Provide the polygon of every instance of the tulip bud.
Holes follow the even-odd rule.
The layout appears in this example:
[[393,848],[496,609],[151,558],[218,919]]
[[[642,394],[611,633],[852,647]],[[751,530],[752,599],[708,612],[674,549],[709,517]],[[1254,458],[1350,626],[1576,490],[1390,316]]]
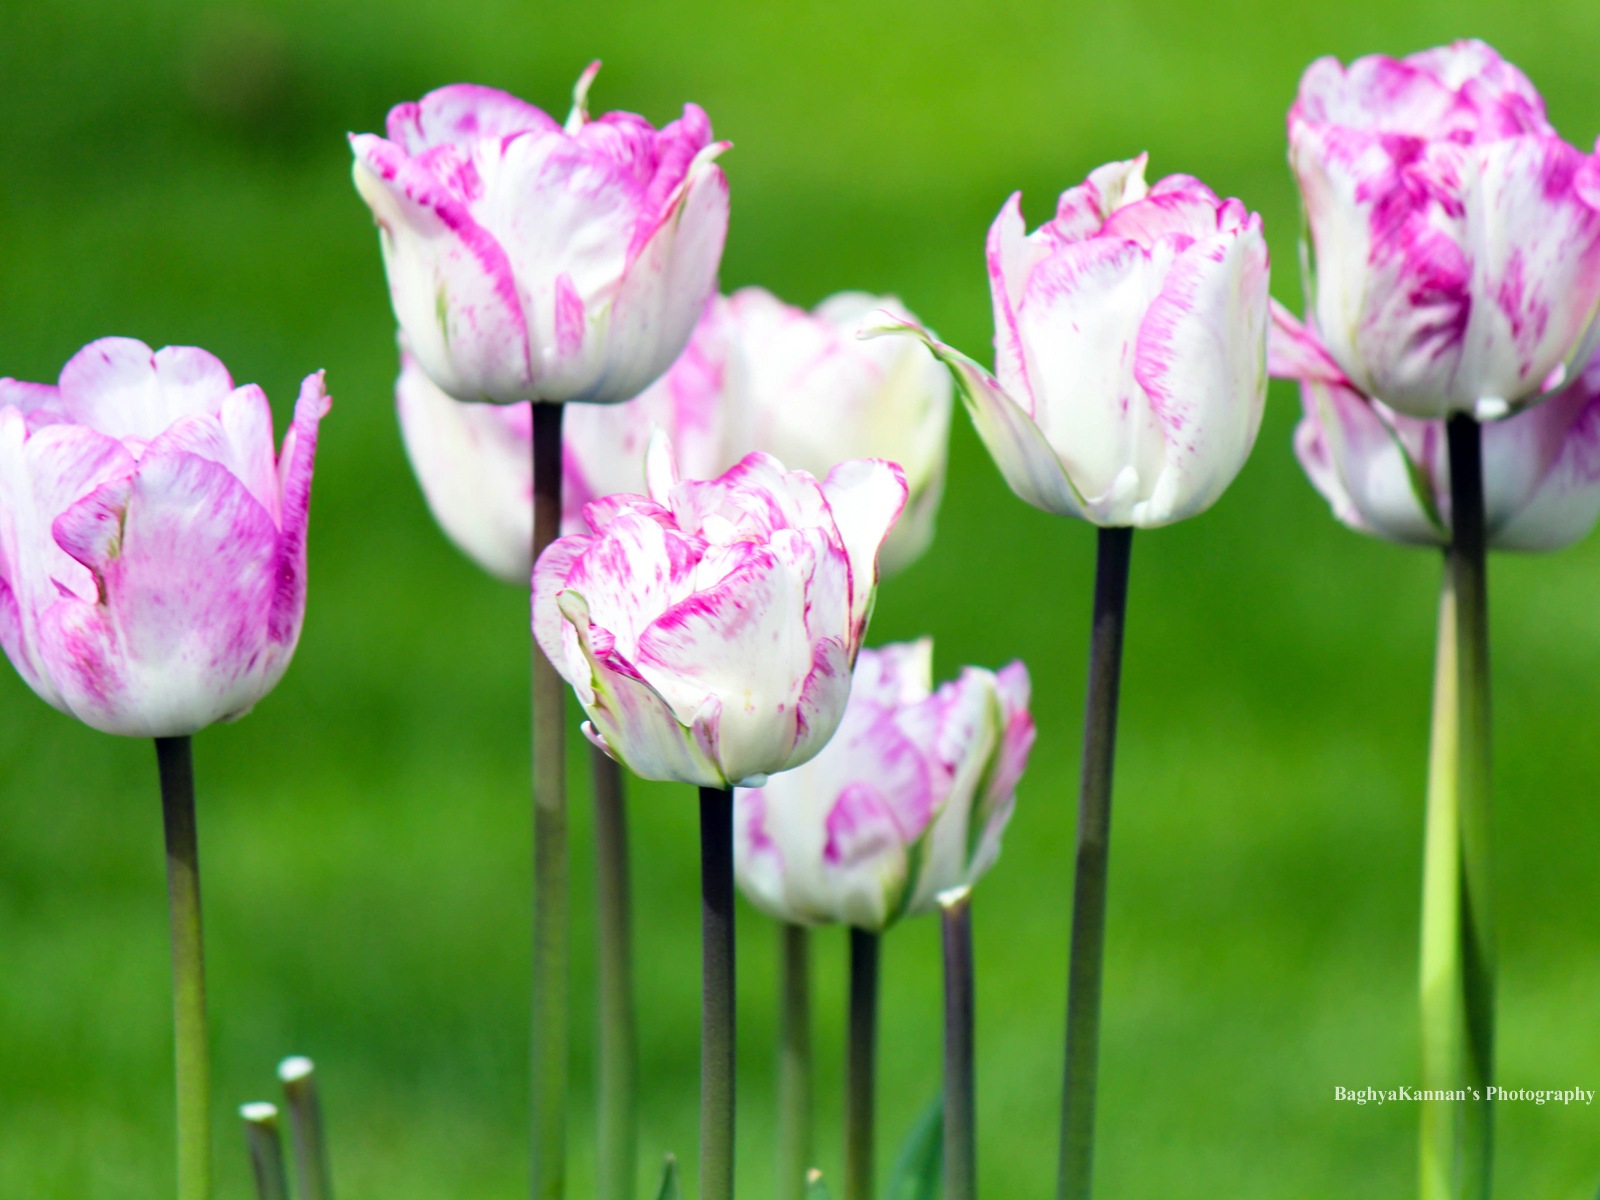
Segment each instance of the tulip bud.
[[1376,54],[1344,66],[1328,57],[1307,68],[1288,118],[1290,160],[1300,186],[1315,259],[1312,281],[1314,324],[1328,351],[1356,389],[1411,417],[1434,418],[1462,411],[1488,420],[1539,398],[1590,357],[1585,339],[1600,297],[1600,163],[1564,142],[1547,121],[1543,100],[1523,74],[1480,41],[1462,41],[1397,60]]
[[64,366],[58,388],[0,379],[0,645],[29,685],[48,703],[104,732],[143,737],[177,737],[244,714],[278,682],[297,644],[304,613],[309,495],[319,422],[330,407],[320,372],[305,379],[281,455],[274,457],[271,411],[264,393],[254,384],[236,388],[222,362],[197,347],[170,347],[155,353],[134,339],[104,338],[85,347]]
[[1147,187],[1142,157],[1097,168],[1085,183],[1061,195],[1055,219],[1027,235],[1018,194],[1011,197],[989,232],[988,263],[997,330],[995,376],[909,322],[888,317],[869,332],[908,332],[920,337],[953,372],[975,424],[1007,482],[1022,499],[1043,509],[1109,526],[1156,527],[1197,514],[1214,503],[1241,468],[1257,436],[1264,403],[1268,260],[1259,217],[1187,176],[1171,176]]
[[[1295,450],[1311,482],[1329,502],[1337,519],[1353,529],[1400,543],[1448,546],[1451,531],[1449,466],[1444,421],[1410,417],[1361,393],[1342,373],[1309,329],[1274,305],[1272,374],[1300,380],[1304,414],[1295,434]],[[1490,546],[1500,549],[1555,550],[1586,536],[1600,515],[1600,354],[1572,382],[1543,403],[1481,427],[1486,530]]]
[[456,84],[390,110],[386,137],[352,134],[355,184],[377,219],[393,305],[411,351],[434,382],[457,399],[509,403],[525,400],[615,402],[636,396],[677,358],[714,287],[729,216],[726,179],[714,160],[728,144],[713,142],[706,113],[694,105],[660,131],[635,114],[614,112],[589,120],[585,95],[598,63],[579,80],[573,113],[564,127],[540,110],[501,91]]
[[533,573],[534,633],[547,656],[572,686],[590,719],[583,729],[592,742],[644,778],[723,788],[757,783],[814,755],[833,733],[845,706],[851,668],[862,641],[875,594],[877,552],[907,499],[901,468],[878,460],[854,460],[836,466],[822,483],[763,454],[751,454],[712,482],[679,481],[668,442],[657,437],[647,459],[648,496],[615,495],[590,503],[583,512],[591,533],[561,537],[540,556]]
[[969,667],[954,681],[932,688],[932,639],[861,651],[847,709],[833,740],[809,763],[770,778],[764,786],[736,792],[736,866],[739,885],[754,904],[780,920],[802,924],[836,921],[879,932],[905,914],[934,910],[940,892],[975,883],[995,861],[1036,730],[1028,711],[1029,681],[1025,666],[1016,661],[997,673]]

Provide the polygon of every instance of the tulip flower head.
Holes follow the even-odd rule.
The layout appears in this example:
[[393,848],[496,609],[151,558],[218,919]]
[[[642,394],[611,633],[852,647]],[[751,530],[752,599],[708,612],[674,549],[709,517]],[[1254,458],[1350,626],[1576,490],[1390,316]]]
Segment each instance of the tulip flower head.
[[1300,185],[1314,255],[1312,321],[1328,352],[1357,389],[1408,416],[1431,419],[1460,411],[1492,419],[1558,388],[1589,357],[1586,339],[1600,296],[1600,163],[1564,142],[1547,121],[1543,100],[1523,74],[1480,41],[1463,41],[1398,60],[1377,54],[1344,66],[1328,57],[1309,66],[1288,117],[1290,160]]
[[[1361,393],[1343,373],[1312,332],[1275,304],[1271,373],[1300,381],[1304,414],[1295,434],[1295,450],[1311,482],[1330,504],[1337,519],[1353,529],[1400,543],[1446,546],[1450,540],[1451,497],[1444,421],[1413,418]],[[1482,427],[1485,520],[1490,547],[1531,551],[1560,549],[1586,536],[1600,516],[1600,355],[1596,355],[1576,377],[1547,401]]]
[[235,387],[223,363],[197,347],[171,347],[155,352],[134,339],[105,338],[84,348],[66,364],[56,387],[0,379],[0,644],[25,680],[46,702],[103,732],[142,737],[178,737],[246,713],[282,678],[297,643],[304,615],[309,497],[319,423],[330,407],[320,372],[304,380],[290,430],[275,460],[271,410],[259,386]]
[[[531,403],[502,405],[457,401],[437,387],[410,352],[403,351],[395,399],[405,448],[431,512],[452,541],[483,570],[504,581],[526,587],[531,574],[533,464]],[[563,417],[563,533],[584,532],[583,509],[591,500],[617,493],[644,493],[646,449],[656,429],[668,436],[691,478],[711,477],[729,464],[717,390],[688,385],[694,378],[687,364],[698,360],[699,332],[671,374],[634,400],[612,405],[572,404]]]
[[585,105],[596,64],[579,81],[572,113],[565,125],[503,91],[470,85],[452,85],[390,110],[386,136],[352,135],[355,184],[377,219],[393,305],[411,352],[436,384],[457,399],[509,403],[527,400],[613,402],[631,399],[663,372],[681,352],[714,286],[729,216],[726,179],[714,160],[728,144],[711,141],[710,122],[701,108],[687,104],[682,117],[659,131],[635,114],[612,112],[590,121]]
[[975,883],[994,863],[1036,732],[1028,710],[1029,678],[1020,661],[995,672],[969,667],[955,680],[932,688],[932,639],[862,651],[856,666],[848,707],[833,740],[810,762],[736,794],[736,868],[738,881],[750,901],[779,920],[802,924],[838,922],[878,933],[903,915],[935,910],[939,892]]
[[1039,508],[1106,526],[1156,527],[1196,514],[1213,504],[1239,471],[1253,446],[1265,402],[1268,258],[1259,218],[1235,199],[1221,200],[1192,176],[1171,176],[1147,187],[1143,157],[1097,168],[1085,183],[1061,195],[1055,219],[1028,235],[1017,194],[1012,196],[989,231],[988,264],[997,330],[995,376],[909,322],[888,318],[868,332],[908,332],[920,337],[953,374],[981,437],[1014,492]]
[[657,437],[647,457],[648,496],[616,495],[588,504],[584,516],[592,532],[559,538],[541,556],[533,569],[534,631],[540,646],[574,689],[589,718],[584,731],[594,743],[642,777],[716,787],[756,784],[813,756],[833,733],[845,708],[851,669],[864,636],[876,589],[878,551],[904,505],[908,491],[899,466],[878,460],[852,460],[835,467],[823,482],[757,452],[712,481],[679,480],[668,442]]

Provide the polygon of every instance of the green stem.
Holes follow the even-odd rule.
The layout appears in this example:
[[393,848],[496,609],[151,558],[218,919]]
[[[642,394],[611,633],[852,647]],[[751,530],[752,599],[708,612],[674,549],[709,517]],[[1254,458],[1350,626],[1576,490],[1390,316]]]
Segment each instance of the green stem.
[[270,1103],[250,1103],[242,1106],[240,1111],[245,1127],[257,1200],[290,1200],[280,1131],[278,1108]]
[[176,1078],[178,1200],[209,1200],[212,1193],[210,1106],[210,1057],[207,1025],[201,903],[191,739],[183,736],[155,739],[163,804],[173,965]]
[[[1448,557],[1441,585],[1427,791],[1420,986],[1422,1050],[1422,1087],[1429,1091],[1452,1091],[1465,1085],[1464,983],[1461,937],[1461,853],[1459,807],[1456,605]],[[1458,1150],[1464,1105],[1448,1100],[1424,1100],[1421,1105],[1420,1192],[1423,1200],[1451,1200],[1458,1197]]]
[[733,790],[702,786],[699,793],[702,855],[702,909],[703,977],[701,1098],[701,1200],[731,1200],[733,1193],[734,1151],[735,1013],[734,873],[733,856]]
[[624,782],[620,765],[595,746],[590,754],[594,783],[597,886],[599,1025],[598,1065],[599,1083],[598,1144],[599,1160],[599,1200],[637,1200],[637,1078],[636,1021],[633,990],[630,883]]
[[808,928],[787,923],[780,925],[781,943],[780,973],[781,987],[778,1122],[779,1161],[778,1200],[806,1200],[807,1174],[812,1165],[812,1060],[810,998],[810,949]]
[[875,1078],[880,960],[880,939],[878,934],[853,927],[849,928],[849,986],[847,1080],[845,1111],[845,1139],[844,1200],[873,1200],[875,1172]]
[[296,1056],[284,1060],[279,1067],[279,1076],[283,1086],[290,1119],[291,1137],[301,1200],[333,1200],[331,1169],[319,1092],[313,1062],[308,1058]]
[[943,1200],[976,1200],[976,1129],[974,1031],[974,975],[969,888],[963,887],[940,895],[945,992]]
[[[534,866],[534,936],[532,1022],[532,1119],[533,1193],[536,1200],[563,1200],[565,1189],[566,1102],[568,1087],[568,844],[565,778],[565,696],[562,678],[535,643],[532,650],[532,703]],[[533,560],[560,534],[563,404],[533,404],[534,509]]]
[[1456,748],[1460,839],[1460,944],[1464,1041],[1464,1084],[1472,1098],[1464,1104],[1460,1141],[1461,1195],[1469,1200],[1487,1200],[1492,1188],[1495,995],[1495,944],[1492,911],[1491,719],[1485,519],[1480,425],[1468,415],[1457,414],[1448,419],[1447,432],[1451,472],[1452,526],[1449,567],[1455,606],[1455,644],[1458,711]]
[[1132,531],[1129,527],[1099,529],[1080,791],[1069,970],[1064,1093],[1057,1200],[1088,1200],[1091,1190],[1106,908],[1112,778]]

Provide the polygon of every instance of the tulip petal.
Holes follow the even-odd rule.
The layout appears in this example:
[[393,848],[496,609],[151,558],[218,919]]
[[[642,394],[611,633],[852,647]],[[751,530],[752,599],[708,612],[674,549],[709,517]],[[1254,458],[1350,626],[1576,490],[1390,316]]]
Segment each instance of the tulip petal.
[[1270,325],[1268,340],[1268,373],[1270,377],[1323,382],[1348,386],[1349,381],[1313,331],[1276,300],[1269,301]]
[[64,598],[43,616],[40,633],[43,655],[56,666],[55,680],[67,710],[101,731],[132,736],[160,737],[192,734],[215,720],[240,717],[281,675],[289,660],[288,649],[264,637],[277,583],[273,575],[279,538],[271,518],[245,487],[222,466],[187,452],[146,454],[134,476],[106,484],[56,518],[53,531],[62,548],[89,569],[98,584],[98,601]]
[[900,465],[873,459],[851,459],[832,468],[821,488],[831,511],[848,560],[850,587],[850,614],[853,644],[859,645],[864,638],[878,582],[878,553],[905,506],[908,490]]
[[414,158],[437,146],[453,145],[483,139],[498,140],[527,132],[556,132],[561,126],[543,111],[504,91],[479,85],[459,84],[437,88],[418,101],[399,104],[389,111],[386,126],[387,138]]
[[530,399],[535,377],[524,306],[505,250],[459,200],[392,142],[370,135],[352,136],[354,181],[378,224],[394,310],[413,353],[437,384],[457,399],[513,402]]
[[731,785],[706,751],[706,730],[716,726],[715,700],[687,726],[678,720],[669,704],[628,661],[597,647],[586,600],[576,591],[567,590],[557,594],[558,609],[574,631],[590,675],[580,693],[595,736],[601,737],[608,752],[644,779],[683,781],[697,786],[726,787]]
[[863,331],[863,336],[907,333],[920,339],[932,354],[948,369],[983,442],[1015,495],[1036,507],[1061,515],[1084,516],[1087,507],[1041,429],[1015,400],[1003,390],[997,380],[967,356],[936,339],[918,324],[886,314],[880,323]]
[[326,392],[323,372],[318,372],[303,379],[290,428],[285,436],[278,463],[281,500],[278,549],[274,569],[275,587],[268,634],[272,641],[286,648],[286,658],[297,642],[305,606],[306,578],[306,543],[313,469],[321,419],[330,411],[331,401]]
[[1165,444],[1165,463],[1153,493],[1136,509],[1132,524],[1153,528],[1205,510],[1219,497],[1243,465],[1259,431],[1266,394],[1266,364],[1268,256],[1258,225],[1240,234],[1224,234],[1196,243],[1178,256],[1140,327],[1133,373],[1148,398]]
[[62,369],[58,406],[69,419],[115,437],[150,441],[180,418],[201,414],[218,416],[220,398],[233,390],[232,380],[223,363],[205,351],[194,347],[168,347],[155,351],[137,339],[115,337],[99,339],[80,350]]
[[506,582],[525,584],[532,571],[532,416],[530,403],[510,405],[471,404],[454,400],[430,380],[413,355],[405,353],[394,396],[406,452],[432,515],[451,540],[486,572]]

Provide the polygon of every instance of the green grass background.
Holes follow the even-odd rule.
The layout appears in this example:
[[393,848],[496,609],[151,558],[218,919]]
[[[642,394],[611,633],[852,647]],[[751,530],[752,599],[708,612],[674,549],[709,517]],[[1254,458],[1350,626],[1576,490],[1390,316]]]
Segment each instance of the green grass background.
[[[271,1095],[277,1058],[303,1051],[322,1065],[341,1197],[353,1200],[484,1200],[525,1194],[529,920],[525,597],[483,578],[435,531],[409,475],[392,415],[393,327],[371,220],[349,183],[345,131],[380,129],[387,106],[456,79],[498,84],[559,113],[583,64],[604,58],[594,104],[668,119],[693,98],[735,144],[725,287],[760,283],[801,304],[846,286],[894,291],[953,342],[986,358],[991,329],[981,247],[989,220],[1016,187],[1033,222],[1096,163],[1148,149],[1152,175],[1189,171],[1265,214],[1280,299],[1297,297],[1295,195],[1284,163],[1283,114],[1308,61],[1482,35],[1531,73],[1566,136],[1587,147],[1600,124],[1600,10],[1589,0],[1518,7],[1477,3],[1139,3],[631,0],[581,5],[266,0],[251,6],[171,0],[4,0],[0,24],[0,373],[49,380],[82,343],[109,333],[205,346],[272,394],[282,423],[301,375],[325,367],[334,398],[316,474],[309,615],[296,663],[255,715],[197,738],[223,1198],[248,1192],[234,1104]],[[1333,1088],[1417,1082],[1413,981],[1436,555],[1367,541],[1336,526],[1288,450],[1297,398],[1275,383],[1256,456],[1212,513],[1135,539],[1111,894],[1099,1171],[1102,1196],[1302,1200],[1413,1192],[1416,1107],[1335,1105]],[[44,706],[7,669],[0,673],[0,1196],[7,1200],[142,1200],[171,1195],[169,992],[159,813],[151,748],[91,732]],[[981,1186],[991,1200],[1051,1196],[1092,530],[1033,511],[1012,498],[960,414],[936,549],[880,592],[874,641],[934,633],[940,672],[1025,657],[1035,680],[1039,740],[1001,863],[977,893]],[[1504,558],[1492,568],[1503,1083],[1600,1088],[1600,745],[1600,556],[1593,541],[1556,557]],[[698,974],[694,803],[687,788],[650,784],[633,790],[643,1048],[643,1156],[695,1158]],[[939,1085],[937,928],[920,919],[888,938],[881,1053],[883,1158]],[[1499,1194],[1511,1200],[1587,1199],[1600,1181],[1600,1108],[1502,1107]],[[774,930],[742,908],[739,1182],[749,1198],[770,1188]],[[592,879],[582,766],[576,771],[573,1197],[591,1188]],[[817,983],[821,1166],[838,1173],[843,937],[823,930]]]

